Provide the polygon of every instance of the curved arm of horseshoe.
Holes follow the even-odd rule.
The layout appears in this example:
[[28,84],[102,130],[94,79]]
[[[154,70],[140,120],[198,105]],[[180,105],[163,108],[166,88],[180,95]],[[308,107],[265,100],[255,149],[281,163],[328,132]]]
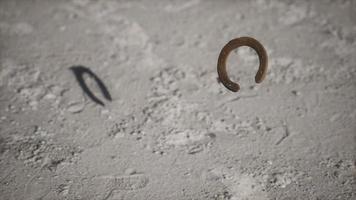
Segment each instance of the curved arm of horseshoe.
[[221,51],[219,55],[218,61],[217,68],[219,79],[223,84],[226,88],[234,92],[235,92],[239,91],[240,87],[238,83],[232,82],[229,78],[227,74],[226,67],[226,62],[227,58],[231,51],[237,48],[242,46],[246,46],[250,47],[255,50],[258,55],[259,59],[259,68],[255,77],[255,82],[257,83],[261,83],[264,79],[266,75],[268,63],[268,59],[267,54],[265,49],[260,42],[253,38],[249,37],[241,37],[232,40],[225,45]]

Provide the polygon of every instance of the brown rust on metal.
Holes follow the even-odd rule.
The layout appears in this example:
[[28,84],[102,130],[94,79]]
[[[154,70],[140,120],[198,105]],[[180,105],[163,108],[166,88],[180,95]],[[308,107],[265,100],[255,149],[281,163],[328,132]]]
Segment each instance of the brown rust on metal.
[[221,51],[218,60],[217,68],[219,79],[223,84],[226,88],[234,92],[238,92],[240,88],[239,84],[234,82],[229,79],[226,68],[226,62],[227,58],[231,51],[237,48],[242,46],[246,46],[250,47],[255,50],[259,58],[259,68],[255,77],[255,82],[257,83],[261,83],[264,79],[266,75],[267,72],[268,60],[267,54],[265,49],[261,43],[255,39],[250,37],[241,37],[232,40],[225,45]]

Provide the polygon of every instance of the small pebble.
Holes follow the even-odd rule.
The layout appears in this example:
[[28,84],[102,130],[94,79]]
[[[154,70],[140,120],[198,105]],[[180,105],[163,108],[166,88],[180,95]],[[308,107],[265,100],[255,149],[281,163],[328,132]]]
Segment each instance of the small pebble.
[[125,174],[128,175],[133,175],[137,173],[138,172],[134,169],[132,168],[128,168],[125,170]]
[[293,95],[298,96],[300,96],[300,92],[296,90],[293,90],[291,91]]
[[68,112],[74,113],[78,113],[82,112],[85,106],[83,103],[73,103],[69,105],[67,109]]

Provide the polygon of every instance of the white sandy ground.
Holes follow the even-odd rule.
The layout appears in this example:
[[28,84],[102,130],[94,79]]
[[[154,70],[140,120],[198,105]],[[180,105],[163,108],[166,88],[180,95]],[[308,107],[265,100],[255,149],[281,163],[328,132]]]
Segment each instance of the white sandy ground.
[[[307,199],[318,200],[339,199],[356,199],[356,180],[356,1],[348,0],[325,1],[231,0],[176,0],[172,1],[144,0],[121,1],[67,0],[0,0],[0,200],[20,199],[147,200],[228,200]],[[229,40],[242,36],[256,37],[266,48],[269,56],[269,71],[265,81],[258,86],[253,82],[258,65],[257,55],[247,47],[240,49],[229,56],[228,69],[230,76],[241,84],[241,92],[231,93],[217,81],[216,62],[221,49]],[[104,103],[105,107],[96,104],[83,93],[69,67],[80,65],[89,68],[106,84],[113,99],[111,102],[104,99],[94,81],[86,76],[86,83]]]

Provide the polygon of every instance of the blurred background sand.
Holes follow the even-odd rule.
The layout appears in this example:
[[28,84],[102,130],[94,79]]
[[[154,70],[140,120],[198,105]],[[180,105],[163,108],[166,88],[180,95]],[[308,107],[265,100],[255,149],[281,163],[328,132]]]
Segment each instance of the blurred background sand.
[[[0,0],[0,199],[133,199],[161,200],[174,199],[194,200],[287,199],[355,199],[356,105],[356,2],[351,0],[322,1],[242,0],[172,0],[168,1],[120,0],[97,1],[91,0]],[[253,82],[258,66],[258,58],[254,51],[247,47],[240,48],[228,57],[228,72],[232,79],[240,83],[241,91],[233,94],[217,81],[216,65],[219,52],[229,40],[243,36],[254,37],[264,45],[269,56],[269,69],[265,81],[258,85]],[[106,106],[101,106],[90,99],[83,91],[69,67],[83,66],[95,73],[107,87],[113,101],[106,100],[92,77],[84,73],[83,78],[90,89]]]

